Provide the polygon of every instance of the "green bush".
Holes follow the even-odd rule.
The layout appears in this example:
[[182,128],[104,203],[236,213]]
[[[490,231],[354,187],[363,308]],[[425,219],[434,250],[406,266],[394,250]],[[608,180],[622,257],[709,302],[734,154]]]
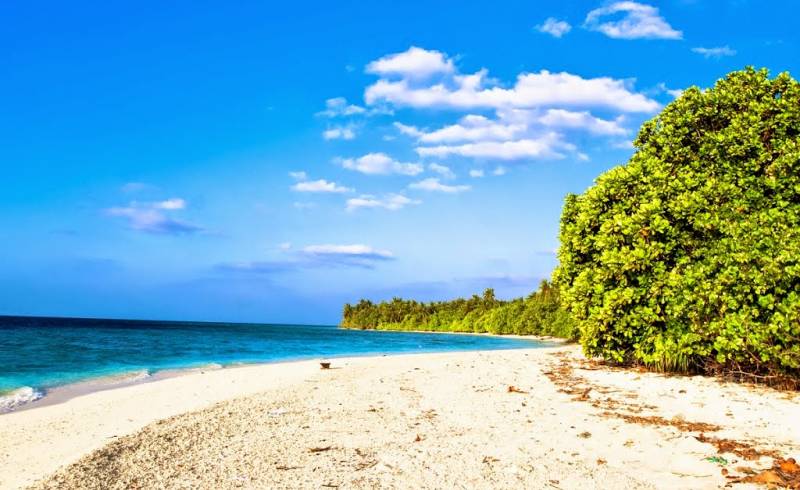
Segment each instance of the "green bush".
[[559,266],[554,277],[561,290],[565,304],[577,322],[585,353],[622,363],[633,362],[664,370],[717,371],[755,375],[798,376],[800,369],[800,86],[786,73],[770,79],[767,70],[748,69],[730,74],[708,90],[690,88],[642,127],[634,143],[636,150],[628,163],[604,173],[585,194],[568,196],[563,210],[560,232]]

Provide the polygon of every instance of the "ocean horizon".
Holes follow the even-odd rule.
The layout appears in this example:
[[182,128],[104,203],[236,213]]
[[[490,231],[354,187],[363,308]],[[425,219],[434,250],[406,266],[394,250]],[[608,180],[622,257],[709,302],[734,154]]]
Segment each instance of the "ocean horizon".
[[390,354],[526,348],[546,346],[547,342],[484,335],[347,330],[334,325],[273,324],[48,317],[0,316],[0,413],[12,411],[46,397],[51,391],[80,384],[85,392],[152,379],[156,376],[183,370],[224,368],[239,365],[301,360]]

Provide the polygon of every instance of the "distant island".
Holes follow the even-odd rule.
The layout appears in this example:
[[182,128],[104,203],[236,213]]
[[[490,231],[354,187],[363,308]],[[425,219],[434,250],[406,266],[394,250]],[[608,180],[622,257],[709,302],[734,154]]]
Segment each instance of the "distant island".
[[345,328],[360,329],[481,333],[550,336],[577,340],[576,323],[562,306],[558,289],[550,282],[546,280],[540,284],[539,290],[526,297],[507,301],[497,299],[493,288],[486,289],[482,296],[474,295],[468,299],[461,298],[449,301],[423,302],[394,298],[390,301],[376,303],[363,299],[354,305],[348,304],[344,306],[341,326]]

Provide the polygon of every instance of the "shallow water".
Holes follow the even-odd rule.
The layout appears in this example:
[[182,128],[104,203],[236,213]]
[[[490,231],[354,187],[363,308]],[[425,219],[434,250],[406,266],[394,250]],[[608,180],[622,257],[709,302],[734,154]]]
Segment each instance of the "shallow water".
[[334,326],[177,322],[21,317],[0,317],[0,412],[9,410],[42,397],[49,389],[86,380],[102,378],[104,383],[129,382],[145,379],[160,371],[215,365],[228,366],[243,363],[256,363],[303,359],[400,353],[526,348],[545,346],[543,342],[490,336],[344,330]]

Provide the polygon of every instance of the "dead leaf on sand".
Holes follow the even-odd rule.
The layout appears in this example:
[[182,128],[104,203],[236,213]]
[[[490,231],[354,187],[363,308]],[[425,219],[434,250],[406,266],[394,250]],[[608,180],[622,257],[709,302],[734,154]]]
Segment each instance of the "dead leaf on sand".
[[514,393],[527,394],[528,392],[523,390],[513,385],[509,385],[507,391],[509,393]]
[[730,480],[735,483],[752,483],[784,488],[796,489],[800,489],[800,467],[792,457],[785,460],[781,459],[775,459],[772,468],[765,470],[740,478],[734,478]]

